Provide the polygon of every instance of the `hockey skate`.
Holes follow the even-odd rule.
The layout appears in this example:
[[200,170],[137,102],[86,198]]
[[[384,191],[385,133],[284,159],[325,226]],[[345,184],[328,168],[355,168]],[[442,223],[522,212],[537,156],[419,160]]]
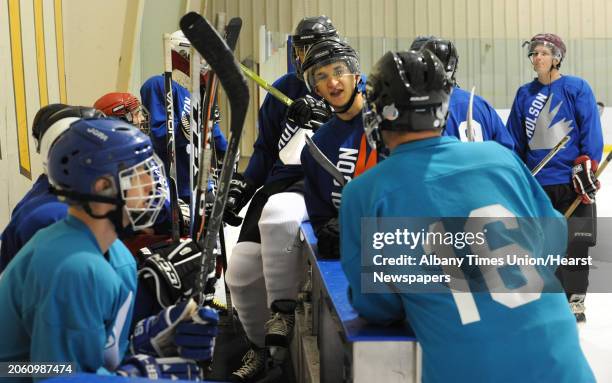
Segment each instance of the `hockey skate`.
[[230,378],[230,382],[255,382],[265,377],[266,375],[267,354],[268,352],[267,348],[259,348],[252,344],[251,347],[244,356],[242,360],[243,364],[240,368],[233,372]]
[[572,294],[570,297],[569,302],[571,310],[575,317],[577,323],[585,323],[586,321],[584,300],[586,295],[584,294]]
[[295,312],[296,302],[292,300],[279,300],[272,303],[272,313],[270,318],[265,325],[266,332],[265,343],[270,350],[271,357],[275,365],[279,365],[283,363],[287,356],[295,323]]

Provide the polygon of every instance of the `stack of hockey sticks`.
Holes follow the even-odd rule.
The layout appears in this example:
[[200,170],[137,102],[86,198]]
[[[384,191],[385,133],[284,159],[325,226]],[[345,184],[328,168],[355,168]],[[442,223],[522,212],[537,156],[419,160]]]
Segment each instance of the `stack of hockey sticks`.
[[[213,126],[216,122],[215,117],[218,84],[219,80],[213,68],[208,73],[204,103],[201,109],[201,130],[198,143],[198,157],[199,171],[194,179],[192,191],[193,199],[193,211],[190,234],[191,238],[199,244],[202,249],[206,246],[204,242],[206,218],[206,199],[211,177],[211,170],[213,154],[215,154],[213,138]],[[241,30],[242,22],[241,18],[232,18],[225,29],[226,42],[230,49],[234,50]],[[208,255],[213,259],[217,259],[214,249],[218,247],[221,252],[221,263],[216,265],[227,269],[227,260],[224,237],[223,222],[215,233],[215,245]],[[225,305],[231,310],[231,304],[229,294],[225,293]],[[215,277],[220,278],[221,271],[219,267],[215,267]],[[232,160],[237,156],[233,155]]]
[[164,83],[166,119],[166,124],[167,130],[166,135],[167,155],[169,167],[168,172],[168,181],[171,211],[171,238],[173,243],[179,243],[180,239],[179,216],[177,166],[174,117],[174,104],[172,88],[172,41],[170,34],[164,34]]
[[[204,102],[201,110],[202,118],[200,119],[202,126],[198,144],[199,148],[198,162],[199,166],[199,171],[194,179],[193,196],[195,213],[192,221],[191,236],[195,241],[201,242],[203,238],[206,217],[205,216],[205,198],[208,187],[211,174],[210,170],[213,155],[212,144],[212,133],[214,121],[214,111],[216,108],[217,91],[219,79],[214,67],[209,71]],[[242,24],[241,18],[232,18],[226,28],[226,39],[228,47],[233,51],[235,48]],[[236,157],[234,153],[232,160]]]
[[[214,266],[214,258],[213,253],[217,240],[217,234],[221,228],[223,215],[229,189],[229,184],[233,175],[234,163],[239,147],[239,143],[249,102],[249,94],[248,87],[232,51],[208,21],[198,14],[193,12],[184,15],[180,22],[181,29],[193,46],[209,64],[225,90],[230,103],[231,113],[230,137],[221,172],[218,182],[217,192],[210,217],[204,235],[199,237],[202,242],[202,263],[196,286],[196,296],[201,305],[204,301],[204,291],[208,275]],[[213,86],[207,88],[207,98],[214,101],[214,97],[209,97]],[[203,179],[202,174],[205,169],[201,164],[199,178]],[[202,202],[207,186],[207,179],[203,188]],[[200,193],[203,185],[200,183]]]
[[[198,289],[196,284],[199,274],[204,236],[206,193],[214,200],[214,194],[209,188],[211,154],[212,150],[209,144],[213,123],[212,119],[217,81],[209,70],[209,81],[205,108],[200,107],[200,88],[202,61],[199,54],[193,51],[189,52],[191,44],[180,32],[164,35],[164,45],[166,61],[164,83],[164,95],[168,130],[167,133],[169,173],[169,182],[172,186],[171,204],[172,208],[172,240],[140,247],[136,255],[139,260],[139,274],[154,290],[159,303],[164,307],[174,304],[176,300],[190,296]],[[183,213],[191,216],[190,239],[180,240],[176,166],[175,140],[178,135],[174,116],[175,110],[172,77],[172,69],[178,69],[183,80],[189,72],[191,80],[181,82],[190,89],[191,105],[186,97],[180,124],[183,128],[184,135],[197,150],[190,150],[190,172],[191,180],[191,190],[200,207],[194,213],[193,202],[191,212]],[[241,26],[241,19],[233,19],[227,27],[232,46],[235,46]],[[218,233],[223,233],[217,228],[214,236],[213,249],[209,252],[220,250],[220,256],[225,256],[223,243],[218,247]],[[183,68],[174,68],[170,58],[177,49],[183,54],[174,56],[182,59],[177,63]],[[224,299],[220,296],[215,306],[223,310]],[[220,277],[220,270],[213,270],[214,277]],[[218,279],[210,280],[210,290]],[[229,302],[229,296],[225,294],[225,303]],[[191,63],[187,60],[186,55],[190,55]],[[219,265],[226,264],[224,259]],[[207,158],[206,164],[202,158]],[[191,118],[186,118],[189,113]]]

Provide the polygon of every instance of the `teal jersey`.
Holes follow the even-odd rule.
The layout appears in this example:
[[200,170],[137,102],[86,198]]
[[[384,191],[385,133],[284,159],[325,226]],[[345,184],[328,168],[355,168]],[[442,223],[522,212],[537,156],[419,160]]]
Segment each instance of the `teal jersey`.
[[64,219],[38,232],[19,252],[0,276],[0,357],[0,361],[73,362],[77,371],[108,373],[118,366],[127,350],[129,330],[137,284],[135,262],[131,254],[121,241],[115,240],[106,254],[102,253],[94,236],[87,226],[75,217],[70,215]]
[[[409,320],[423,351],[423,382],[594,382],[594,376],[580,348],[575,319],[570,311],[564,294],[545,291],[562,291],[552,269],[538,269],[528,276],[538,274],[542,281],[541,289],[533,288],[527,293],[515,292],[512,286],[506,286],[507,293],[464,290],[458,295],[442,284],[442,291],[417,293],[401,290],[399,284],[389,281],[387,292],[362,294],[362,266],[361,217],[417,217],[424,222],[442,217],[468,217],[477,210],[481,217],[549,217],[536,220],[524,243],[544,254],[565,254],[567,229],[565,222],[553,208],[546,194],[519,158],[510,151],[493,142],[462,143],[453,137],[437,137],[399,145],[387,159],[347,184],[343,192],[340,214],[341,246],[341,262],[351,288],[351,301],[357,312],[369,321],[382,324],[400,320]],[[419,274],[424,271],[417,266],[405,273]]]

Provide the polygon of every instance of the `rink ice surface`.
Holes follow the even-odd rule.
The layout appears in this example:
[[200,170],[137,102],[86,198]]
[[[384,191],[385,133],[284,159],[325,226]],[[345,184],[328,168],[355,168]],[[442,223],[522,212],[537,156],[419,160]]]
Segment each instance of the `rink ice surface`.
[[[594,372],[598,382],[612,382],[612,365],[611,361],[612,351],[612,293],[588,293],[585,301],[587,322],[578,326],[581,346]],[[612,165],[604,172],[600,179],[602,187],[597,196],[598,217],[612,217]],[[228,226],[226,230],[226,249],[232,249],[237,240],[239,229]],[[600,231],[597,235],[601,238],[612,233],[604,233]],[[612,263],[612,253],[608,261]],[[247,207],[242,212],[242,216],[246,211]]]

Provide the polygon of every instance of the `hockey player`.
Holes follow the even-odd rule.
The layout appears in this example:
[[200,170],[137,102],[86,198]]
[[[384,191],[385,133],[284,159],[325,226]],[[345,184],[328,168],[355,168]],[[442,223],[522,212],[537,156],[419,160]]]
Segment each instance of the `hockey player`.
[[[470,284],[458,294],[446,283],[437,284],[438,289],[413,291],[409,285],[395,282],[380,285],[380,293],[363,294],[368,261],[362,257],[362,217],[376,217],[376,225],[384,225],[384,217],[403,217],[412,230],[430,232],[432,225],[447,217],[463,217],[463,222],[469,223],[468,217],[486,217],[503,225],[488,225],[487,240],[494,232],[516,240],[515,246],[527,246],[533,256],[562,252],[565,244],[566,221],[553,208],[545,194],[528,170],[514,154],[493,143],[461,143],[454,137],[442,136],[452,86],[445,75],[442,62],[428,50],[420,51],[388,52],[379,60],[368,77],[367,94],[368,111],[364,119],[365,130],[372,141],[391,150],[391,155],[377,166],[351,182],[344,188],[340,213],[341,243],[341,263],[349,282],[351,303],[361,316],[373,323],[384,324],[408,319],[422,348],[422,382],[594,382],[594,376],[580,348],[575,322],[562,294],[541,291],[562,291],[552,270],[521,267],[518,274],[503,273],[505,277],[516,276],[517,280],[506,279],[499,286],[501,267],[471,269],[473,278],[462,280]],[[402,267],[401,273],[414,275],[444,272],[448,269],[420,264]],[[471,293],[474,283],[484,278],[486,285],[477,293]],[[427,243],[418,243],[413,254],[424,254]],[[515,217],[550,217],[523,221]],[[518,225],[511,235],[506,228],[509,224]],[[498,357],[500,346],[504,348],[503,357]],[[524,226],[534,230],[525,233]],[[412,251],[405,246],[400,251]],[[456,271],[463,274],[465,267]]]
[[104,113],[105,115],[119,118],[139,128],[144,133],[148,135],[150,131],[149,118],[149,114],[146,108],[143,107],[139,99],[130,93],[122,92],[112,92],[106,94],[98,99],[93,106]]
[[425,48],[436,54],[443,64],[448,77],[454,86],[450,99],[449,113],[444,134],[458,137],[462,141],[477,141],[494,140],[510,150],[514,150],[514,142],[496,111],[485,99],[478,95],[474,95],[471,134],[467,131],[468,127],[467,118],[470,97],[470,93],[462,89],[457,85],[456,76],[457,67],[459,58],[455,44],[451,41],[433,36],[419,36],[413,42],[410,49],[415,50]]
[[[596,244],[596,216],[595,195],[600,185],[595,175],[603,150],[603,135],[595,98],[589,85],[584,79],[560,74],[560,67],[566,53],[566,47],[560,37],[551,33],[536,34],[528,43],[528,56],[538,77],[517,90],[507,125],[516,143],[516,152],[529,168],[533,168],[566,135],[570,135],[570,141],[536,176],[557,210],[563,213],[578,195],[583,201],[572,216],[581,218],[578,227],[570,220],[570,242],[568,246],[568,257],[586,259],[588,255],[588,248]],[[585,322],[584,300],[588,285],[589,268],[588,264],[577,266],[563,266],[557,271],[568,297],[569,302],[578,322]]]
[[[300,251],[299,226],[307,217],[303,194],[303,173],[300,163],[300,151],[304,143],[304,131],[299,127],[308,125],[312,119],[323,123],[329,116],[328,108],[309,92],[302,78],[302,65],[305,53],[311,45],[325,38],[338,38],[337,32],[330,19],[325,16],[305,17],[298,24],[292,37],[293,53],[297,73],[288,73],[275,81],[273,86],[295,101],[290,109],[268,94],[259,110],[258,121],[259,134],[254,146],[254,150],[244,173],[236,175],[229,192],[228,209],[236,215],[252,199],[244,220],[238,240],[228,265],[226,280],[235,306],[251,346],[243,360],[244,364],[232,374],[232,379],[239,382],[255,380],[264,374],[267,356],[266,346],[274,347],[279,351],[274,359],[282,359],[281,352],[290,342],[295,319],[294,311],[301,278],[304,272],[305,262]],[[311,114],[305,117],[299,111],[301,106],[307,106]]]
[[207,308],[198,308],[193,301],[181,303],[139,323],[130,344],[132,355],[120,366],[128,347],[128,332],[136,288],[136,272],[134,258],[116,237],[128,225],[137,230],[152,225],[168,194],[162,162],[154,155],[150,139],[131,125],[115,119],[89,119],[76,122],[51,147],[48,163],[49,179],[55,193],[69,204],[68,216],[36,234],[11,262],[0,279],[0,321],[4,324],[0,332],[0,361],[69,362],[79,371],[107,374],[116,371],[122,375],[189,379],[199,377],[199,369],[195,361],[210,359],[216,333],[217,313]]
[[[342,41],[326,40],[314,45],[308,52],[303,67],[306,82],[310,89],[322,97],[334,110],[334,116],[313,135],[313,140],[323,153],[339,170],[346,181],[350,181],[378,162],[378,153],[367,145],[361,114],[364,98],[358,87],[360,79],[360,67],[357,54],[352,47]],[[304,149],[301,156],[305,177],[305,198],[310,220],[318,239],[318,253],[321,258],[339,258],[338,209],[340,205],[342,186],[322,167],[317,163],[308,150]]]
[[62,104],[52,104],[40,109],[34,120],[32,131],[36,144],[36,152],[40,154],[43,160],[43,171],[33,185],[31,189],[16,206],[13,211],[11,219],[2,234],[2,245],[0,249],[0,274],[17,253],[37,231],[65,217],[67,213],[67,206],[62,202],[58,201],[57,197],[49,192],[49,185],[47,173],[47,157],[50,148],[62,133],[69,128],[70,124],[81,118],[90,118],[104,116],[101,112],[93,108],[76,106],[70,106]]

